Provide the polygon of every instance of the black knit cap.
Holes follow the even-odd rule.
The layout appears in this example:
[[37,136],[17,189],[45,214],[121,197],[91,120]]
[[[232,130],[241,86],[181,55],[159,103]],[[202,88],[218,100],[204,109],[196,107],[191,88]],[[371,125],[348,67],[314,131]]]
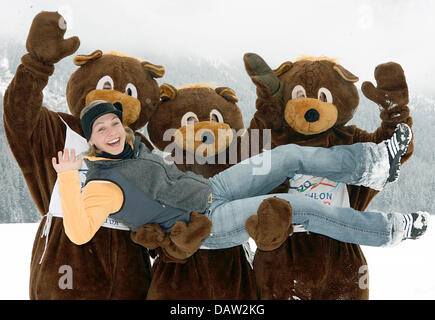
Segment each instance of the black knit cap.
[[81,120],[81,124],[84,135],[88,142],[92,134],[92,127],[94,122],[101,116],[106,114],[111,113],[115,114],[122,122],[122,116],[123,112],[122,108],[122,104],[118,102],[112,104],[108,102],[104,102],[97,104],[88,110],[86,113],[82,115]]

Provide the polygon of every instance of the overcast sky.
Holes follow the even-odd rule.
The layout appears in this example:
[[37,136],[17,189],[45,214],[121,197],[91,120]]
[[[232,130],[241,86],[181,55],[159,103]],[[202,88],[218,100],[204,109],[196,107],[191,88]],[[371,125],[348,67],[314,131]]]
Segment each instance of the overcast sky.
[[389,61],[399,62],[404,69],[411,91],[414,87],[435,94],[435,0],[385,0],[379,1],[365,0],[294,0],[185,0],[181,1],[157,0],[148,1],[118,0],[95,1],[37,0],[15,0],[2,7],[0,23],[0,35],[13,37],[24,42],[33,17],[41,10],[58,11],[64,16],[68,24],[67,36],[77,35],[81,38],[82,48],[90,49],[115,50],[134,55],[145,48],[156,53],[191,54],[216,58],[242,65],[242,57],[245,52],[258,52],[274,68],[284,61],[293,60],[301,55],[328,56],[336,58],[347,69],[360,77],[359,85],[365,80],[373,80],[373,71],[377,64]]

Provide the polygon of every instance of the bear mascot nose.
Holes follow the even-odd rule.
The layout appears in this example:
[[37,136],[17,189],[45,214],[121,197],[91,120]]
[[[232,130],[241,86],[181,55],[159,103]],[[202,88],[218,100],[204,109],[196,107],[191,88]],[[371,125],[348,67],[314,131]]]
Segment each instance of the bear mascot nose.
[[305,116],[304,116],[307,122],[315,122],[319,120],[320,115],[318,111],[314,109],[309,109],[305,114]]

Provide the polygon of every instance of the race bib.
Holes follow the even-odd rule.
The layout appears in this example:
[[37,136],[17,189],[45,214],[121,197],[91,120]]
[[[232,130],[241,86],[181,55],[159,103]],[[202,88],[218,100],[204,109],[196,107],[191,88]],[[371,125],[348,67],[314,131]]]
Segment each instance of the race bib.
[[347,185],[343,183],[338,183],[322,177],[317,177],[298,174],[293,177],[290,182],[290,188],[289,193],[300,194],[307,196],[326,205],[337,207],[350,207],[349,197],[347,187]]

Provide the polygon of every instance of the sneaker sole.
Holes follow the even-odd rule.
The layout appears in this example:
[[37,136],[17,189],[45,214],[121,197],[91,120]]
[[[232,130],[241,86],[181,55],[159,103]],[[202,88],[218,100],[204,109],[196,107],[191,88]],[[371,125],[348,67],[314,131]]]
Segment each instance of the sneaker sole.
[[[390,148],[396,151],[396,154],[392,161],[390,166],[388,182],[393,182],[397,180],[399,175],[400,169],[400,162],[401,158],[406,152],[412,139],[412,132],[409,126],[405,124],[400,124],[393,135],[389,142]],[[404,137],[400,141],[402,145],[406,144],[404,148],[398,148],[399,143],[395,138],[399,135]],[[396,134],[397,130],[400,133]],[[391,155],[389,152],[389,158]],[[391,140],[395,139],[394,141]]]

